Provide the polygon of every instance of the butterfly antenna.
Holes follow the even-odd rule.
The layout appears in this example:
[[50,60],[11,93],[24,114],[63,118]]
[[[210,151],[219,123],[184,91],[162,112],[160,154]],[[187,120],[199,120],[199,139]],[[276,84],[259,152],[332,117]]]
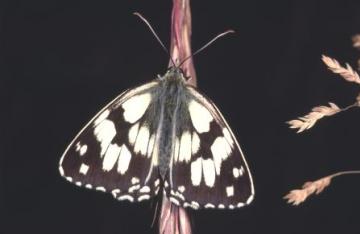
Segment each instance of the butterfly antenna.
[[194,53],[185,58],[178,66],[179,68],[182,65],[189,59],[202,51],[213,43],[218,39],[230,33],[235,33],[235,31],[233,30],[228,30],[226,31],[222,33],[221,33],[215,37],[206,44],[199,49]]
[[175,66],[175,63],[171,57],[169,52],[166,48],[162,41],[161,41],[159,37],[151,25],[140,13],[136,12],[133,13],[133,14],[139,17],[148,27],[154,36],[160,44],[161,46],[168,55],[169,55],[170,59],[174,66]]

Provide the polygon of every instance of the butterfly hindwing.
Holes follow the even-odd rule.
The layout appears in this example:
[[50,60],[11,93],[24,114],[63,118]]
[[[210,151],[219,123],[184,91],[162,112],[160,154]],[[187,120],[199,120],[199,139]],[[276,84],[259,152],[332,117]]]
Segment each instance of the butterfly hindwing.
[[153,99],[153,94],[158,88],[158,82],[153,81],[133,89],[126,91],[120,95],[111,102],[91,120],[75,138],[68,147],[61,158],[59,168],[61,175],[71,182],[84,187],[112,193],[114,197],[120,200],[139,201],[145,200],[157,194],[160,184],[157,172],[157,156],[158,148],[157,137],[160,133],[157,130],[158,122],[154,120],[154,115],[159,107]]
[[195,209],[202,208],[238,208],[250,203],[254,196],[254,189],[251,175],[240,147],[237,141],[228,125],[218,109],[208,98],[201,94],[194,88],[188,86],[188,92],[185,110],[179,111],[184,115],[181,119],[187,119],[187,124],[179,128],[175,128],[177,137],[173,140],[173,151],[170,169],[165,186],[166,194],[174,204]]

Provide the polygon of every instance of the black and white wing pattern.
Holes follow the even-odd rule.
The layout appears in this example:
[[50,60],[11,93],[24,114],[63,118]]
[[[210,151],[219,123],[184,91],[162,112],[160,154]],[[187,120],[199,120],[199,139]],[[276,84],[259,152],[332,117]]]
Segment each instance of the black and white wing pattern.
[[60,160],[59,167],[60,174],[68,180],[76,185],[88,188],[111,193],[119,200],[139,201],[146,200],[158,193],[160,183],[157,166],[158,152],[157,142],[159,138],[158,127],[159,123],[156,120],[155,116],[158,106],[153,94],[157,89],[159,85],[157,81],[153,81],[133,89],[125,91],[111,102],[102,110],[84,127],[67,148]]
[[[239,208],[249,204],[254,199],[254,188],[251,174],[240,147],[231,130],[220,112],[211,100],[201,94],[193,87],[187,86],[188,93],[186,109],[181,111],[182,119],[186,119],[188,124],[180,128],[176,127],[175,138],[172,143],[173,147],[169,172],[165,182],[165,191],[171,202],[178,205],[195,209],[202,208],[216,208],[221,209],[228,208],[230,209]],[[176,120],[181,117],[175,117]]]

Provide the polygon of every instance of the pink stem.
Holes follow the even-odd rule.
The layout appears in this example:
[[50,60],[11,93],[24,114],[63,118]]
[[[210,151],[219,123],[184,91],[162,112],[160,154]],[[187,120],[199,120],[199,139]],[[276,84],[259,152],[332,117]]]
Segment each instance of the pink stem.
[[[191,21],[190,0],[173,0],[173,4],[171,28],[171,46],[170,53],[173,60],[178,64],[192,53],[191,50]],[[191,234],[191,226],[189,218],[184,208],[177,206],[170,202],[166,196],[163,196],[160,218],[159,219],[159,230],[160,234]],[[186,75],[192,78],[187,82],[195,87],[197,83],[195,70],[192,58],[189,58],[181,67],[185,74]],[[170,60],[169,65],[173,65]]]
[[[172,20],[171,25],[171,47],[170,52],[173,60],[178,64],[192,53],[191,50],[191,19],[190,0],[173,0]],[[181,67],[187,76],[192,78],[188,81],[191,85],[196,86],[197,82],[195,70],[192,57],[181,66]]]
[[162,234],[191,234],[191,224],[188,216],[185,209],[181,207],[177,206],[170,202],[166,196],[163,196],[161,211],[161,213],[159,219],[159,233]]

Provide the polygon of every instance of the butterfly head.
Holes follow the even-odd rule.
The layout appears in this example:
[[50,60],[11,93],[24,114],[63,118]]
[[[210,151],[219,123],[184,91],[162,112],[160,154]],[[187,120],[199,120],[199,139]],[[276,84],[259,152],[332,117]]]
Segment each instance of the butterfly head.
[[173,81],[182,83],[186,83],[190,78],[190,77],[185,76],[185,74],[183,70],[179,67],[175,66],[170,66],[167,71],[163,77],[160,77],[160,79],[164,79],[168,81]]

